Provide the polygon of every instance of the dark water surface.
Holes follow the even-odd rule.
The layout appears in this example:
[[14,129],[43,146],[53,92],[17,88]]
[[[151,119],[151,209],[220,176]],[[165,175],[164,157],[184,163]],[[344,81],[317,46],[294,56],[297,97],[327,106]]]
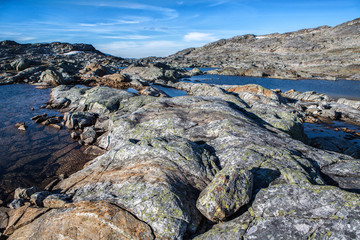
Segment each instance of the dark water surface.
[[256,84],[260,85],[266,88],[273,89],[280,89],[284,92],[289,90],[294,89],[301,92],[310,91],[314,91],[320,93],[324,93],[336,99],[342,97],[352,99],[360,100],[360,81],[346,80],[340,80],[334,81],[313,79],[305,80],[290,80],[282,79],[264,78],[250,77],[234,76],[212,75],[201,75],[199,76],[194,76],[188,79],[192,82],[199,82],[211,84],[228,85],[233,85]]
[[[61,115],[59,112],[46,109],[40,109],[40,106],[49,100],[51,89],[36,89],[33,85],[19,84],[17,85],[10,85],[0,86],[0,189],[0,200],[5,198],[17,187],[29,187],[35,185],[43,187],[61,174],[68,175],[80,169],[90,158],[84,154],[79,144],[71,139],[69,130],[63,129],[60,130],[37,123],[29,119],[34,116],[46,113],[48,116]],[[19,122],[24,122],[28,127],[26,131],[18,130],[14,125]]]

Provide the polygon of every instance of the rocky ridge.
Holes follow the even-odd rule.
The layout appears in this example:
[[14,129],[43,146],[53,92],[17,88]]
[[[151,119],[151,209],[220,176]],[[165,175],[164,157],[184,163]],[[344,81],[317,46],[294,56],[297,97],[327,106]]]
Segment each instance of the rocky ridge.
[[[111,74],[117,72],[119,67],[129,65],[125,59],[106,55],[95,49],[92,45],[84,44],[73,44],[56,42],[41,44],[19,44],[13,41],[0,41],[0,84],[7,84],[24,82],[29,83],[36,83],[40,82],[44,84],[54,85],[63,84],[69,84],[73,82],[77,82],[81,76],[87,73],[90,76]],[[84,69],[84,73],[80,71]]]
[[198,48],[191,48],[180,51],[163,59],[158,59],[155,61],[161,61],[177,67],[216,67],[224,69],[211,72],[213,74],[217,74],[246,76],[280,78],[292,79],[305,78],[317,78],[333,80],[338,78],[347,79],[360,80],[360,61],[359,57],[360,45],[360,19],[356,19],[333,27],[325,26],[309,29],[303,29],[298,31],[281,34],[277,33],[259,36],[250,34],[246,35],[238,36],[228,39],[222,39]]
[[[280,238],[343,238],[356,238],[360,232],[359,217],[360,208],[358,203],[360,184],[359,160],[348,155],[315,148],[306,144],[307,140],[302,124],[306,117],[316,117],[315,111],[307,111],[311,104],[317,107],[319,115],[338,106],[344,109],[348,107],[355,115],[360,113],[356,102],[341,100],[333,102],[327,95],[292,91],[281,94],[257,85],[231,86],[221,86],[183,82],[163,78],[166,68],[154,75],[154,66],[134,66],[134,72],[125,71],[130,82],[142,79],[144,83],[156,82],[187,91],[188,96],[170,98],[165,95],[154,96],[101,86],[91,87],[62,85],[53,89],[49,107],[61,109],[64,113],[64,125],[74,131],[73,136],[97,151],[99,156],[90,162],[80,171],[62,180],[49,191],[38,191],[15,196],[21,203],[3,211],[7,223],[3,233],[11,239],[91,238],[96,239],[112,238],[117,239],[226,239],[242,238],[261,239],[273,237]],[[25,189],[17,192],[29,192]]]

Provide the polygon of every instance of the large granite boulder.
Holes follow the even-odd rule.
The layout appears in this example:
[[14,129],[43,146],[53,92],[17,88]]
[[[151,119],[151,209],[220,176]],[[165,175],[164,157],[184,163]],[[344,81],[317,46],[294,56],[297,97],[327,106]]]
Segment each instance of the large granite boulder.
[[66,80],[65,82],[62,76],[59,72],[55,71],[56,70],[47,69],[41,73],[40,78],[41,81],[50,85],[57,86],[57,85],[66,84]]
[[213,222],[222,221],[229,217],[250,201],[252,195],[253,179],[251,172],[234,166],[228,166],[220,171],[209,185],[201,192],[196,205],[200,212],[206,217]]

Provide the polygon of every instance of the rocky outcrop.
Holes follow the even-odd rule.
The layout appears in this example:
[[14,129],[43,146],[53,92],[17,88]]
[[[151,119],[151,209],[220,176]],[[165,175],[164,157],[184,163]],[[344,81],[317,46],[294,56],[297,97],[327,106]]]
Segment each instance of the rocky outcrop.
[[128,65],[127,61],[121,58],[106,55],[96,50],[93,46],[85,44],[73,44],[56,42],[43,44],[20,44],[10,41],[2,41],[0,45],[0,57],[1,61],[0,68],[0,84],[8,84],[21,82],[34,83],[40,82],[51,85],[69,84],[80,79],[84,80],[96,76],[102,76],[106,74],[112,74],[120,71],[119,67]]
[[[55,183],[48,189],[18,189],[16,193],[17,201],[14,209],[0,210],[0,219],[4,219],[3,233],[11,239],[39,239],[78,238],[107,239],[235,239],[244,238],[255,239],[301,237],[320,239],[325,237],[344,238],[355,238],[359,232],[359,207],[358,200],[360,189],[359,159],[343,154],[311,147],[307,143],[302,123],[306,116],[317,116],[310,106],[315,105],[319,112],[347,107],[352,109],[352,115],[359,114],[359,110],[339,102],[335,102],[323,95],[314,93],[286,95],[253,84],[241,86],[222,86],[170,81],[166,80],[167,86],[187,91],[188,96],[176,97],[152,96],[141,91],[135,93],[103,86],[90,87],[63,85],[54,88],[47,107],[60,108],[64,113],[64,125],[73,130],[72,136],[84,144],[91,145],[100,155],[85,165],[83,169]],[[132,83],[138,76],[116,75],[106,77]]]
[[[83,169],[58,183],[53,189],[67,196],[71,196],[71,201],[55,201],[58,197],[44,197],[42,204],[51,208],[30,220],[23,219],[24,224],[12,227],[10,239],[20,237],[27,239],[35,233],[52,238],[74,234],[96,238],[94,234],[100,232],[103,239],[111,232],[125,238],[141,238],[137,231],[128,229],[144,229],[144,238],[177,239],[187,238],[210,239],[232,239],[241,237],[256,238],[296,236],[320,236],[329,230],[334,236],[347,237],[357,234],[358,193],[348,193],[360,189],[360,176],[357,171],[358,160],[349,156],[313,148],[291,137],[291,131],[298,121],[294,112],[288,110],[288,102],[275,92],[254,85],[239,87],[224,87],[187,83],[174,83],[171,85],[185,88],[192,96],[172,98],[159,98],[144,96],[106,87],[87,88],[64,86],[56,87],[52,93],[53,103],[66,96],[68,100],[65,110],[86,115],[99,114],[92,123],[94,128],[100,128],[105,132],[92,142],[107,152],[87,164]],[[87,228],[97,226],[96,233]],[[51,231],[41,226],[52,226]],[[207,220],[221,223],[214,225]],[[246,99],[246,93],[254,96]],[[349,221],[354,227],[348,227]],[[128,217],[133,220],[125,221]]]
[[167,65],[159,63],[154,63],[156,64],[148,64],[144,65],[140,64],[133,64],[131,65],[127,68],[122,70],[121,73],[129,76],[130,77],[134,79],[141,79],[146,81],[153,82],[157,80],[170,81],[174,82],[176,81],[183,76],[183,74],[185,71],[174,69]]
[[[360,46],[360,40],[359,36],[360,28],[360,19],[356,19],[333,27],[324,26],[311,29],[303,29],[298,31],[281,34],[277,33],[259,36],[249,34],[235,37],[228,39],[222,39],[212,43],[207,44],[202,47],[183,50],[164,59],[158,59],[157,61],[165,62],[173,66],[184,67],[211,67],[228,68],[215,72],[218,74],[225,74],[264,77],[292,79],[303,78],[318,78],[333,80],[340,78],[359,80],[360,64],[358,57],[358,53]],[[229,67],[234,68],[229,73]]]

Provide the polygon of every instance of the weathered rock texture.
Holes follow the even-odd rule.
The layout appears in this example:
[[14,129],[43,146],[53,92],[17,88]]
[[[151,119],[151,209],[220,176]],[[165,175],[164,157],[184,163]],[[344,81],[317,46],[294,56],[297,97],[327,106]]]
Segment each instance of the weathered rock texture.
[[[209,239],[232,239],[247,238],[251,239],[286,238],[290,237],[322,239],[326,236],[337,238],[356,238],[360,232],[358,202],[360,183],[359,160],[343,154],[316,149],[307,145],[300,119],[302,112],[295,109],[289,100],[272,91],[256,85],[240,86],[216,86],[178,82],[170,85],[187,91],[191,96],[171,98],[146,96],[107,87],[60,86],[53,89],[49,106],[55,106],[67,112],[64,123],[93,138],[91,142],[105,153],[91,161],[81,170],[60,182],[52,189],[56,192],[42,198],[36,209],[26,203],[9,218],[5,233],[12,239],[26,239],[85,238],[102,239],[106,238],[123,239],[182,239],[186,238]],[[90,134],[93,129],[102,134]]]
[[190,48],[181,51],[164,59],[159,59],[156,61],[163,61],[175,66],[190,67],[195,66],[227,68],[231,67],[236,69],[223,70],[212,72],[216,74],[253,76],[260,77],[287,78],[307,78],[318,77],[333,80],[337,78],[343,78],[360,80],[360,62],[359,58],[360,44],[360,18],[344,23],[334,27],[324,26],[312,29],[307,29],[281,34],[276,33],[262,36],[249,35],[238,36],[228,39],[222,39],[199,48]]

